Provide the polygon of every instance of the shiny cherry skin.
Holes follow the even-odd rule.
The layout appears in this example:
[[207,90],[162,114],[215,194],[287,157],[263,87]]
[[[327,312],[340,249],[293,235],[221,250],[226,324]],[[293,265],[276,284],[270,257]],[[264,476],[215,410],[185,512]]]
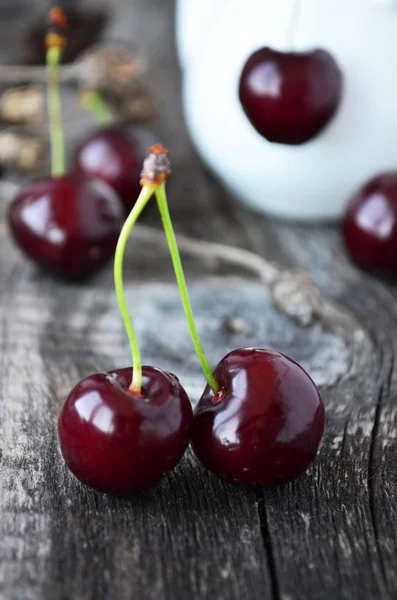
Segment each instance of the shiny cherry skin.
[[389,278],[396,278],[397,274],[397,171],[384,173],[372,179],[359,190],[350,201],[343,219],[342,229],[345,246],[350,256],[357,265],[370,272]]
[[176,376],[156,368],[145,366],[143,370],[142,397],[134,396],[128,389],[132,376],[132,368],[121,369],[106,373],[93,375],[80,382],[71,392],[61,410],[58,421],[58,436],[61,451],[67,465],[74,475],[84,483],[98,491],[115,494],[126,494],[149,487],[157,483],[166,472],[174,468],[182,457],[188,444],[192,420],[192,408],[188,397]]
[[79,146],[76,153],[73,167],[76,172],[92,176],[101,179],[111,186],[120,198],[129,212],[132,208],[141,190],[140,183],[140,175],[145,153],[137,139],[119,126],[111,126],[92,132]]
[[232,351],[219,364],[214,373],[222,391],[215,397],[208,385],[194,412],[192,435],[193,450],[203,465],[213,472],[233,482],[246,485],[271,487],[291,481],[305,471],[316,456],[323,433],[325,415],[323,402],[317,387],[302,367],[289,358],[275,351],[253,348]]
[[258,50],[247,61],[242,72],[239,85],[239,98],[246,115],[256,130],[264,137],[271,142],[290,145],[297,145],[305,143],[319,134],[331,120],[340,105],[343,81],[342,74],[336,61],[327,51],[319,49],[308,52],[282,52],[266,47]]
[[57,179],[49,178],[36,181],[24,187],[11,204],[8,217],[11,231],[18,245],[27,256],[44,269],[61,278],[72,280],[80,280],[93,274],[113,257],[124,218],[123,206],[111,188],[101,181],[72,174]]

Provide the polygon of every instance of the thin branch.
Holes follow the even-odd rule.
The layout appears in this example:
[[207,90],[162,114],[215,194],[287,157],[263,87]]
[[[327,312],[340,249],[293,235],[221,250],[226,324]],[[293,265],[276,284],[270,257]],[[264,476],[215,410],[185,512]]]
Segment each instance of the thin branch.
[[[30,82],[28,83],[45,84],[46,82],[46,68],[43,66],[29,66],[23,65],[19,66],[9,65],[0,65],[0,84],[5,85],[15,85]],[[82,67],[81,63],[74,63],[74,64],[62,66],[60,70],[60,81],[63,83],[74,83],[80,79],[82,71]]]
[[[284,270],[262,257],[250,251],[233,246],[199,240],[177,234],[178,245],[181,251],[194,255],[211,263],[222,261],[243,268],[257,275],[268,289],[272,303],[278,311],[289,319],[304,327],[319,323],[324,329],[332,331],[337,330],[346,337],[358,329],[358,325],[353,317],[332,304],[322,297],[310,278],[304,273]],[[134,239],[167,246],[167,241],[162,231],[138,223],[134,229]],[[18,186],[8,184],[5,188],[1,182],[0,187],[0,193],[3,198],[10,199],[15,193]]]
[[[180,250],[210,262],[221,261],[243,268],[257,275],[269,290],[271,300],[275,308],[290,320],[306,327],[318,323],[327,331],[337,331],[346,337],[350,337],[360,326],[353,317],[321,296],[318,290],[308,275],[301,272],[293,272],[281,269],[275,264],[252,252],[241,248],[202,240],[198,240],[178,234],[177,240]],[[134,236],[146,241],[166,245],[166,239],[161,231],[138,223],[134,231]]]
[[[281,270],[275,265],[264,258],[252,252],[237,247],[211,242],[197,240],[178,234],[177,239],[179,248],[183,251],[205,259],[211,262],[222,261],[241,267],[256,274],[269,289],[272,302],[277,309],[286,316],[304,326],[310,325],[317,320],[321,320],[321,315],[325,315],[325,304],[318,291],[308,276],[302,273],[297,273]],[[147,240],[165,245],[165,240],[161,231],[142,225],[137,225],[135,235]],[[330,313],[329,308],[326,312],[328,317]]]
[[[210,262],[214,262],[214,260],[227,262],[251,271],[260,277],[263,282],[268,285],[274,281],[279,273],[277,267],[255,253],[236,247],[217,243],[198,240],[178,234],[177,239],[179,248],[183,251],[209,260]],[[136,227],[136,235],[155,242],[165,244],[163,233],[159,230],[144,225],[138,224]]]
[[[71,83],[105,91],[122,98],[127,94],[132,94],[141,76],[145,70],[144,61],[120,44],[110,43],[103,43],[92,46],[81,55],[77,61],[70,65],[63,65],[60,69],[60,83]],[[0,67],[0,84],[7,85],[12,85],[29,82],[38,84],[46,82],[46,68],[42,66],[20,66],[6,65]]]

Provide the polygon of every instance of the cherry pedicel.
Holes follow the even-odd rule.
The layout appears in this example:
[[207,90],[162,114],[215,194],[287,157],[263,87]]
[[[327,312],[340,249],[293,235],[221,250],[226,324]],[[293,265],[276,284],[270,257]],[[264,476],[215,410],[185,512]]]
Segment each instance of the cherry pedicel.
[[145,488],[158,482],[164,473],[174,468],[183,455],[189,441],[192,418],[192,408],[188,397],[176,376],[149,366],[142,367],[140,353],[134,329],[129,316],[124,293],[122,271],[125,247],[132,228],[160,182],[164,182],[168,174],[168,164],[164,149],[156,147],[145,162],[142,183],[142,191],[123,228],[117,245],[114,267],[115,287],[120,309],[131,346],[133,367],[90,376],[79,383],[71,392],[61,410],[58,421],[58,435],[61,452],[70,470],[83,482],[99,491],[117,494],[124,494]]
[[73,166],[75,172],[86,175],[95,177],[104,181],[114,190],[129,212],[140,191],[140,175],[144,154],[137,138],[121,126],[114,124],[114,117],[98,94],[92,91],[88,91],[83,94],[82,103],[94,116],[102,128],[92,132],[79,146],[75,155]]
[[290,145],[298,145],[307,142],[319,134],[333,118],[340,104],[343,84],[342,74],[335,60],[327,51],[319,49],[308,52],[281,52],[264,46],[251,55],[244,67],[239,82],[239,100],[250,122],[261,135],[271,142]]
[[64,145],[61,117],[61,105],[59,89],[59,64],[65,42],[66,19],[60,9],[53,9],[50,13],[52,26],[47,36],[48,102],[51,135],[52,171],[51,177],[34,182],[24,187],[11,204],[8,217],[10,228],[18,245],[29,258],[55,275],[68,279],[81,279],[93,274],[113,256],[117,241],[124,219],[122,204],[112,189],[102,181],[76,174],[65,174]]
[[274,351],[253,348],[236,350],[224,357],[213,373],[222,391],[217,396],[208,385],[195,410],[192,434],[192,446],[198,458],[210,470],[236,483],[267,487],[282,484],[290,481],[305,471],[316,456],[324,428],[324,405],[316,385],[302,367],[287,357]]
[[392,278],[397,277],[397,172],[386,172],[374,178],[363,186],[354,196],[349,203],[343,220],[342,229],[346,249],[355,263],[362,268],[372,273]]

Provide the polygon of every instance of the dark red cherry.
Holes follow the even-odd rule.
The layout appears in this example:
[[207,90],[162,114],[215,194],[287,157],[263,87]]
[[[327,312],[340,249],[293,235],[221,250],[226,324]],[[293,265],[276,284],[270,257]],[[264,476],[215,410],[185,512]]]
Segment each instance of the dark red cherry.
[[316,456],[324,428],[324,405],[317,387],[302,367],[287,357],[274,351],[259,349],[239,349],[228,354],[219,364],[214,373],[222,391],[217,397],[207,386],[194,412],[192,435],[193,449],[199,459],[209,470],[236,483],[258,486],[274,486],[288,482],[304,472]]
[[74,171],[93,176],[103,180],[114,189],[129,212],[132,208],[141,190],[140,183],[140,174],[145,154],[138,141],[131,134],[116,126],[95,130],[87,139],[83,141],[77,150],[74,162]]
[[336,61],[327,51],[319,49],[308,52],[294,53],[281,52],[265,47],[255,52],[246,62],[240,79],[239,90],[239,98],[246,115],[256,130],[270,142],[293,145],[303,144],[318,135],[330,121],[338,109],[342,94],[342,74]]
[[372,179],[357,192],[348,205],[343,221],[342,228],[345,245],[353,261],[362,268],[371,272],[393,278],[397,277],[397,172],[387,172]]
[[113,256],[124,217],[122,204],[111,188],[101,181],[71,174],[58,179],[49,178],[37,181],[25,186],[11,204],[9,212],[9,220],[10,228],[16,241],[25,254],[35,262],[53,274],[67,279],[78,280],[93,274]]
[[92,375],[79,383],[71,392],[61,410],[58,421],[58,434],[61,452],[69,468],[78,479],[99,491],[117,494],[124,494],[151,486],[158,482],[165,473],[175,467],[183,455],[189,441],[192,418],[192,409],[188,396],[176,376],[152,367],[143,367],[143,378],[142,397],[135,396],[127,390],[132,378],[132,368],[120,369],[109,373]]

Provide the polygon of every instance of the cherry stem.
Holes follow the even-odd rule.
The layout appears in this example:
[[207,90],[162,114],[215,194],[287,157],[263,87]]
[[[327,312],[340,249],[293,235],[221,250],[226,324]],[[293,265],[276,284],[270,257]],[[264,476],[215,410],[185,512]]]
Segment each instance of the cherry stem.
[[113,124],[116,120],[112,111],[99,93],[94,90],[87,90],[82,93],[80,101],[82,107],[89,112],[100,126],[105,126]]
[[132,229],[154,192],[154,188],[150,186],[144,186],[137,200],[124,225],[120,234],[115,253],[114,268],[114,277],[115,289],[121,314],[127,334],[131,348],[133,369],[133,376],[129,389],[133,394],[140,395],[142,387],[142,367],[140,351],[136,336],[129,314],[124,292],[123,277],[123,261],[127,242]]
[[59,83],[59,65],[62,54],[62,49],[58,47],[49,47],[46,54],[47,74],[47,87],[48,109],[50,129],[51,147],[51,171],[52,177],[57,178],[62,177],[65,173],[65,149],[64,136],[62,124],[62,114],[61,99]]
[[168,207],[165,184],[157,185],[155,191],[158,205],[171,256],[183,306],[185,313],[193,344],[195,350],[208,383],[216,396],[220,389],[203,350],[197,331],[194,319],[185,278],[175,235]]
[[295,0],[294,5],[292,11],[292,16],[290,22],[287,39],[290,46],[291,50],[294,50],[295,44],[295,36],[297,29],[302,9],[303,0]]

